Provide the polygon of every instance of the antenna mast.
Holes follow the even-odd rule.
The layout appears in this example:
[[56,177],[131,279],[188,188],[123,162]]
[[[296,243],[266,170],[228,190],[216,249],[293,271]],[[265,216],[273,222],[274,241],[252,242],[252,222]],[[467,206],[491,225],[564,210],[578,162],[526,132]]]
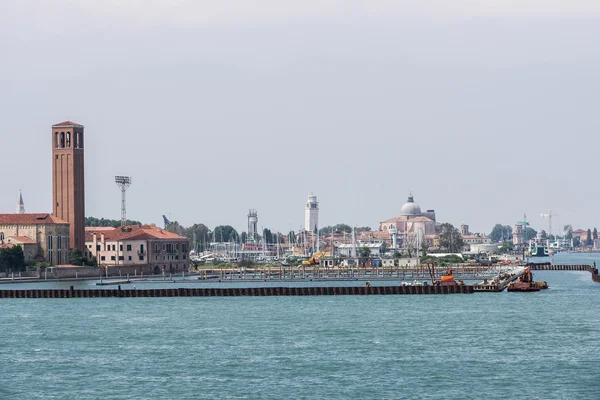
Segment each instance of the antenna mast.
[[121,176],[115,176],[115,181],[117,185],[121,190],[121,226],[126,226],[126,192],[127,188],[131,185],[132,181],[131,177]]

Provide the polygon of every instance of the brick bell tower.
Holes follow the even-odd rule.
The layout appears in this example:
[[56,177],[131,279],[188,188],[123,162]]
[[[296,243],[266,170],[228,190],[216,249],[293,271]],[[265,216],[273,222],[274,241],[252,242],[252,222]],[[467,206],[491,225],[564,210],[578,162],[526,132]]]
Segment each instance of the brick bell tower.
[[55,216],[70,223],[70,238],[69,249],[79,248],[86,255],[85,242],[85,204],[84,181],[84,126],[70,121],[65,121],[52,126],[52,192],[53,204],[52,209]]

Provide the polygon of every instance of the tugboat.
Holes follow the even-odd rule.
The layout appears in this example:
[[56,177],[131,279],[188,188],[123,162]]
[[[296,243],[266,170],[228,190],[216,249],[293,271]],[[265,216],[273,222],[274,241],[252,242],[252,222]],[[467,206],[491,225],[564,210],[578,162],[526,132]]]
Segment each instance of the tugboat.
[[518,278],[516,282],[512,282],[508,285],[507,290],[509,292],[533,292],[548,288],[547,282],[537,282],[533,281],[533,276],[531,272],[531,268],[527,266],[527,268],[522,276]]

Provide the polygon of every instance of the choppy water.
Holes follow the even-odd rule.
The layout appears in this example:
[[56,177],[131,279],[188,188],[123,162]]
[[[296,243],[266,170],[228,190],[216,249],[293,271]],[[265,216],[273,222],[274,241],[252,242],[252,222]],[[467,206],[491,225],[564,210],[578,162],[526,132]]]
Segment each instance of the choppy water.
[[0,324],[2,335],[0,346],[0,399],[260,399],[481,398],[600,399],[600,284],[592,282],[589,272],[547,272],[536,272],[536,280],[547,280],[552,289],[537,293],[496,293],[439,296],[393,296],[174,298],[36,299],[0,299]]

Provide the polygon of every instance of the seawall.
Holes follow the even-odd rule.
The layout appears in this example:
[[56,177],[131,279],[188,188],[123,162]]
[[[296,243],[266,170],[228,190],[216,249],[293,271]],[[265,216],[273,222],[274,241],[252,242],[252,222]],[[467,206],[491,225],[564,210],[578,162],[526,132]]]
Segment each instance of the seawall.
[[589,271],[592,275],[592,280],[596,282],[600,283],[600,277],[598,273],[598,269],[594,266],[588,265],[531,265],[531,270],[543,270],[548,271],[546,270],[575,271]]
[[472,285],[443,286],[433,285],[424,285],[422,286],[378,286],[340,287],[336,286],[330,287],[275,287],[253,288],[172,288],[150,289],[84,289],[80,290],[62,289],[0,290],[0,298],[71,298],[110,297],[196,297],[231,296],[308,296],[331,295],[399,295],[422,294],[469,294],[474,292]]

